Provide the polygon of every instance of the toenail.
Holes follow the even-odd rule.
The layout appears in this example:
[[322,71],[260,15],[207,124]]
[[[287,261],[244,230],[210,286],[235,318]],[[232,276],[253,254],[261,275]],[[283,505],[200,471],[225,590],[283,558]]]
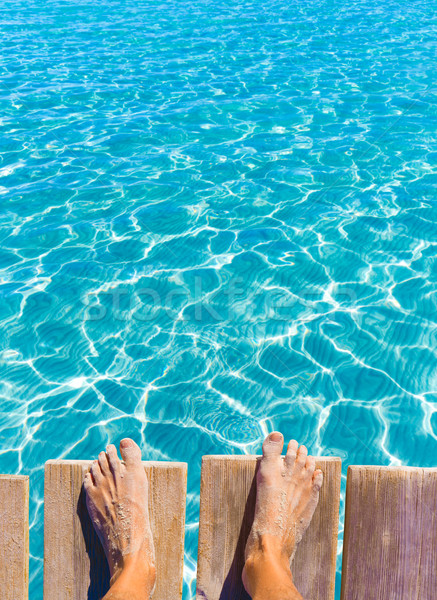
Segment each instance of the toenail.
[[127,438],[125,439],[123,439],[120,443],[121,447],[126,448],[132,446],[132,440]]
[[274,432],[269,435],[269,441],[276,443],[281,442],[283,438],[282,434],[278,432]]

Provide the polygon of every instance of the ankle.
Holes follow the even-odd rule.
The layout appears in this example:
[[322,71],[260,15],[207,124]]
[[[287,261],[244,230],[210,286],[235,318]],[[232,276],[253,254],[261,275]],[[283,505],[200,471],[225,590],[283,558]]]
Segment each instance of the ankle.
[[285,555],[272,550],[267,550],[262,552],[257,552],[247,557],[246,558],[244,568],[248,575],[252,574],[255,575],[264,572],[266,567],[270,570],[273,569],[277,572],[281,572],[285,575],[292,579],[288,556]]
[[117,591],[126,590],[142,590],[147,598],[151,595],[155,586],[156,578],[156,568],[154,564],[150,562],[146,554],[142,552],[125,555],[120,566],[119,565],[112,575],[110,582],[111,590]]
[[281,541],[277,536],[266,534],[257,536],[256,544],[251,544],[251,551],[249,555],[246,555],[246,560],[250,565],[255,566],[259,563],[274,563],[280,565],[289,570],[289,557]]
[[257,590],[261,587],[273,585],[283,588],[294,588],[288,555],[282,549],[275,539],[268,539],[260,539],[256,548],[246,558],[243,573],[243,582],[246,589],[253,598]]

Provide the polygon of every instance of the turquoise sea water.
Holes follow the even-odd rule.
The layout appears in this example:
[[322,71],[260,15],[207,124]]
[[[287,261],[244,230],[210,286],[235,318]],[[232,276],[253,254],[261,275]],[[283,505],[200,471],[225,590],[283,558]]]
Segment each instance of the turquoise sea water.
[[0,471],[31,475],[31,599],[42,599],[43,463],[50,458],[91,458],[108,443],[129,435],[142,445],[145,458],[188,461],[189,467],[184,599],[194,595],[200,458],[203,453],[258,453],[263,435],[275,428],[307,445],[314,455],[338,455],[347,464],[435,465],[437,448],[436,288],[436,124],[434,83],[436,30],[431,1],[209,1],[5,0],[0,9],[0,329]]

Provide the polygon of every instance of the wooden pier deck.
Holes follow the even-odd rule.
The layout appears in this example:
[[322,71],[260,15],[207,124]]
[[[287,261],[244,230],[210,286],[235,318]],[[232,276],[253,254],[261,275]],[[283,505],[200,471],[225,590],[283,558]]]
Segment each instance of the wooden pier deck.
[[0,475],[0,595],[3,600],[28,600],[29,545],[29,478],[24,476],[8,475]]
[[347,483],[341,600],[437,600],[437,469],[410,468],[402,467],[352,466],[348,469]]
[[[45,468],[44,549],[44,600],[98,600],[109,590],[109,576],[102,548],[88,516],[82,484],[84,476],[91,465],[91,461],[48,461]],[[157,580],[154,596],[157,600],[179,600],[182,593],[187,467],[186,463],[158,462],[144,462],[144,467],[149,480],[149,508],[152,532],[156,549]]]
[[[244,549],[253,519],[256,493],[255,476],[257,456],[204,456],[202,462],[202,470],[200,504],[198,564],[197,585],[197,600],[237,600],[249,598],[242,585],[241,574],[244,563]],[[317,465],[325,474],[319,503],[310,526],[297,550],[293,565],[294,581],[306,600],[334,600],[334,593],[340,494],[341,460],[333,458],[318,458]]]
[[[437,600],[437,469],[393,467],[352,466],[348,469],[341,594],[341,600]],[[241,583],[244,549],[254,512],[256,456],[204,456],[203,460],[200,503],[197,600],[248,600]],[[49,461],[45,467],[44,600],[99,600],[108,588],[108,573],[102,549],[87,514],[82,486],[83,477],[91,461]],[[150,481],[149,509],[157,556],[158,582],[153,598],[157,600],[181,600],[182,593],[183,559],[187,465],[183,463],[148,462],[143,464]],[[318,508],[312,522],[299,547],[292,567],[296,584],[306,600],[334,600],[341,465],[340,459],[319,457],[316,462],[325,475]],[[28,538],[29,480],[24,476],[0,475],[0,587],[2,600],[28,600],[28,575],[29,545]]]

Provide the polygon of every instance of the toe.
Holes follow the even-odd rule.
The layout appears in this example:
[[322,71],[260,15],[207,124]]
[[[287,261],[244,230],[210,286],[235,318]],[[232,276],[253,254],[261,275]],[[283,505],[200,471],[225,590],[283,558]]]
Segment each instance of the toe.
[[279,457],[282,452],[284,440],[282,434],[278,432],[272,432],[264,441],[262,446],[263,454],[263,458]]
[[110,470],[111,470],[114,475],[119,473],[121,464],[119,459],[115,445],[109,444],[106,449],[106,455]]
[[318,469],[314,471],[313,478],[313,491],[316,495],[317,494],[319,493],[323,483],[323,475],[322,470]]
[[98,461],[101,471],[104,476],[106,476],[110,475],[110,470],[108,460],[105,452],[101,451],[98,456]]
[[103,478],[101,469],[98,461],[96,459],[92,464],[90,471],[91,476],[93,481],[96,485],[100,483],[101,482]]
[[291,440],[288,445],[286,455],[284,460],[286,468],[292,468],[296,459],[297,452],[298,446],[298,442],[295,440]]
[[307,456],[307,457],[305,465],[305,470],[309,477],[312,478],[315,470],[315,458],[312,456]]
[[87,492],[93,487],[93,483],[92,478],[90,472],[86,473],[86,474],[84,478],[84,482],[83,484],[86,492]]
[[303,469],[305,466],[308,453],[308,452],[307,448],[303,445],[298,448],[297,455],[295,463],[295,467],[299,470]]
[[141,464],[141,451],[137,444],[133,440],[129,438],[124,438],[120,443],[120,452],[123,460],[126,466],[135,466]]

